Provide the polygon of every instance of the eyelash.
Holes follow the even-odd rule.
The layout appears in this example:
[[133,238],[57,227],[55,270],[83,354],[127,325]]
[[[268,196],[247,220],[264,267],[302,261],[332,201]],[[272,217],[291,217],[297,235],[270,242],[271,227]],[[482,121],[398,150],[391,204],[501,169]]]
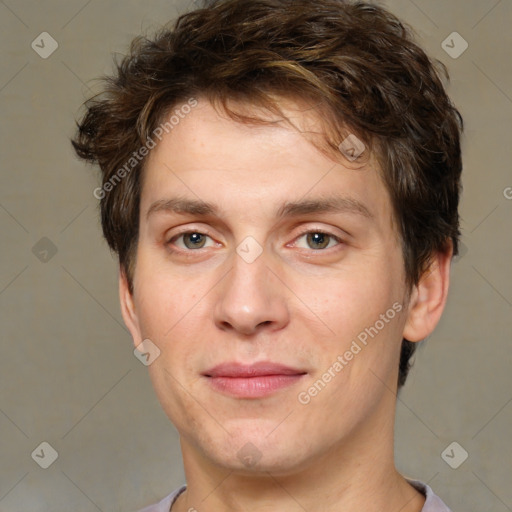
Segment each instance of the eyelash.
[[[337,243],[335,247],[344,243],[344,242],[340,237],[326,231],[313,229],[309,229],[300,233],[295,237],[295,241],[309,234],[318,234],[325,235],[331,239],[334,239]],[[197,234],[204,235],[208,237],[213,240],[213,238],[207,233],[197,230],[188,230],[176,234],[170,239],[166,243],[167,246],[171,246],[177,240],[185,235],[192,234]],[[195,249],[185,249],[179,248],[177,249],[171,249],[172,252],[185,252],[190,253],[198,251],[203,248]],[[328,247],[324,249],[308,249],[314,252],[327,252],[334,247]]]

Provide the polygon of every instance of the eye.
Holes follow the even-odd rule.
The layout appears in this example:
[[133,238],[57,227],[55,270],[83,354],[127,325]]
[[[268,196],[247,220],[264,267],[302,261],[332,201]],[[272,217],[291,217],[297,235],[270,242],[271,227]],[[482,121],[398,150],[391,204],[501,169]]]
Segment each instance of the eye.
[[300,242],[296,242],[296,246],[303,248],[317,250],[322,250],[330,248],[335,245],[342,243],[342,241],[337,237],[331,234],[320,231],[308,231],[299,236],[297,240],[305,239],[306,247],[304,244],[300,246]]
[[[176,235],[168,241],[168,245],[174,245],[181,249],[186,250],[191,250],[200,249],[214,245],[212,239],[207,235],[203,233],[197,232],[186,232]],[[211,242],[208,246],[207,244],[208,238]]]

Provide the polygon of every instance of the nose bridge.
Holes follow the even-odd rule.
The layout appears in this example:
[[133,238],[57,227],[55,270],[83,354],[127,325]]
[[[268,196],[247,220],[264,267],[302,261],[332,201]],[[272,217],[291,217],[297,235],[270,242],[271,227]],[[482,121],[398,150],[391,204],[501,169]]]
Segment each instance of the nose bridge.
[[264,325],[275,329],[280,328],[288,321],[288,310],[284,287],[276,278],[270,268],[271,263],[269,255],[260,247],[255,245],[253,241],[245,239],[237,248],[237,253],[233,254],[231,270],[226,277],[220,290],[215,309],[215,321],[218,327],[224,329],[231,329],[246,334],[254,333]]

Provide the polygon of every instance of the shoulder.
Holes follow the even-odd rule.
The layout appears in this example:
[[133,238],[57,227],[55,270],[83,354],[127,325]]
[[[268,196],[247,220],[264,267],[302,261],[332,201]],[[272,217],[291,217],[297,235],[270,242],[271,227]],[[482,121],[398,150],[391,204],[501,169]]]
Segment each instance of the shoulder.
[[177,489],[164,498],[159,502],[155,504],[145,507],[137,512],[169,512],[172,505],[179,495],[187,488],[184,484],[183,486]]
[[408,482],[419,491],[424,494],[426,499],[425,503],[421,512],[452,512],[450,508],[437,496],[429,486],[419,481],[413,480],[408,480]]
[[[410,484],[414,486],[418,490],[425,495],[426,500],[422,512],[452,512],[450,508],[437,496],[429,486],[419,481],[413,480],[408,480]],[[179,495],[187,488],[184,485],[174,491],[157,503],[140,510],[137,512],[169,512],[172,505]]]

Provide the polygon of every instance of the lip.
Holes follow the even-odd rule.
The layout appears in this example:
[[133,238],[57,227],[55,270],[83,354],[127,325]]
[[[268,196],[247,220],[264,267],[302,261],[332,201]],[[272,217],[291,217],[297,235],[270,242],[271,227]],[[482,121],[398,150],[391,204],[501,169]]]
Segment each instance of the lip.
[[217,391],[227,395],[242,398],[262,398],[297,383],[307,372],[301,369],[291,367],[277,363],[263,361],[249,365],[233,362],[225,363],[218,365],[203,373],[212,387]]

